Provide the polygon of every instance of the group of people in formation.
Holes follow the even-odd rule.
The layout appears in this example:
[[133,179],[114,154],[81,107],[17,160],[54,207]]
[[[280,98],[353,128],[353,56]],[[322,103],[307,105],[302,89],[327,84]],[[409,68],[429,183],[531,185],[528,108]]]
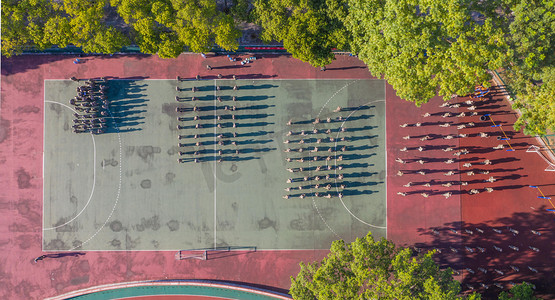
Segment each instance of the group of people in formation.
[[[73,98],[69,101],[75,111],[73,121],[74,125],[72,127],[75,133],[89,133],[97,134],[104,133],[106,129],[106,117],[109,116],[109,102],[107,98],[108,84],[107,80],[104,77],[99,79],[89,79],[84,82],[84,85],[81,85],[76,88],[77,96]],[[72,77],[73,81],[80,81]]]

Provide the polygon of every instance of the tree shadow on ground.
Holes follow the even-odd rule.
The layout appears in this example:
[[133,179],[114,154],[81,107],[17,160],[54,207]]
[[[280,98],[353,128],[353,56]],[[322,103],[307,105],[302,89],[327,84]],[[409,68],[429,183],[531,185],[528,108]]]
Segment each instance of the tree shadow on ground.
[[[475,289],[484,294],[486,298],[499,294],[499,287],[508,288],[514,283],[525,281],[535,284],[539,293],[543,295],[555,296],[555,264],[553,258],[555,254],[555,233],[552,229],[555,218],[552,212],[548,211],[546,205],[529,212],[516,212],[509,217],[505,217],[480,223],[455,222],[447,223],[443,226],[417,229],[420,235],[426,235],[432,238],[432,242],[415,244],[415,246],[425,250],[440,249],[441,253],[436,254],[437,261],[444,267],[451,267],[465,274],[463,282],[463,289]],[[449,248],[454,247],[463,257],[458,260],[453,260],[454,253]],[[454,242],[462,239],[462,244]]]

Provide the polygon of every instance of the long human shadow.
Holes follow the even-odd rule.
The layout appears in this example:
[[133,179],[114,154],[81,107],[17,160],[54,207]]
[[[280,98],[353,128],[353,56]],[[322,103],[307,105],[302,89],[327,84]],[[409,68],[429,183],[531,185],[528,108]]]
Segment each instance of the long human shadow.
[[371,195],[371,194],[379,192],[379,191],[368,190],[364,190],[350,189],[348,188],[344,190],[343,189],[342,193],[344,196],[348,196],[367,195]]
[[368,140],[380,137],[377,135],[372,135],[370,136],[351,136],[349,137],[349,141],[367,140]]
[[241,111],[256,110],[269,109],[267,108],[275,107],[275,105],[269,105],[262,104],[258,105],[253,105],[241,107],[238,107],[237,110]]
[[377,128],[378,128],[378,126],[374,126],[368,125],[367,126],[352,128],[348,128],[348,126],[345,130],[348,132],[353,132],[367,130],[371,130]]
[[77,257],[87,254],[84,252],[66,252],[62,253],[56,253],[43,255],[47,258],[54,258],[69,257],[67,256],[73,257]]
[[108,81],[108,92],[107,97],[109,104],[109,118],[107,118],[112,124],[107,128],[106,133],[110,133],[134,131],[142,130],[140,125],[145,123],[139,121],[144,119],[143,113],[145,113],[147,109],[139,109],[147,106],[147,101],[146,94],[142,93],[146,89],[146,84],[138,84],[137,81],[130,81],[118,80],[116,81]]
[[[360,151],[373,149],[379,147],[378,145],[373,145],[371,146],[367,145],[363,145],[361,146],[350,146],[346,147],[346,151]],[[341,148],[338,144],[338,147],[336,148]]]
[[[180,157],[179,161],[185,163],[191,162],[224,161],[243,161],[260,158],[260,154],[277,149],[268,147],[264,148],[259,146],[272,142],[272,139],[257,139],[258,137],[270,135],[273,131],[255,130],[275,123],[264,121],[275,114],[269,113],[259,113],[255,110],[265,110],[275,105],[249,105],[238,108],[234,106],[219,103],[217,106],[210,105],[196,106],[198,111],[216,111],[218,114],[195,114],[195,116],[177,117],[178,123],[178,129],[184,129],[198,131],[198,134],[187,134],[179,135],[179,148],[186,151],[179,151]],[[202,132],[206,129],[210,130],[215,127],[220,128],[212,134]],[[204,149],[205,146],[209,147],[217,145],[216,149]],[[240,133],[246,128],[250,129],[245,133]],[[187,109],[192,110],[192,106]]]
[[250,123],[236,123],[236,125],[238,128],[247,127],[259,127],[266,126],[274,124],[275,123],[269,122],[254,122]]
[[[258,95],[254,95],[252,96],[242,96],[236,97],[236,100],[234,100],[240,102],[253,101],[260,101],[267,100],[271,98],[275,98],[275,96]],[[232,96],[226,96],[227,100],[232,100]]]
[[368,154],[344,154],[343,157],[344,160],[355,160],[364,159],[377,155],[376,153],[372,153]]
[[365,110],[377,107],[374,105],[361,105],[363,106],[355,107],[345,107],[341,108],[341,111],[358,111]]
[[315,118],[307,120],[303,120],[299,121],[291,122],[291,125],[300,125],[315,124],[313,125],[321,124],[321,125],[337,123],[350,122],[360,120],[370,119],[376,115],[371,115],[363,114],[365,115],[361,115],[349,116],[351,117],[345,119],[339,120],[335,118],[331,119],[331,117],[329,123],[325,117],[319,118],[318,122]]
[[363,163],[359,163],[355,162],[356,163],[344,164],[341,166],[346,169],[353,168],[367,168],[371,166],[374,166],[374,164]]
[[353,178],[370,177],[379,173],[375,172],[353,172],[351,173],[345,173],[342,175],[346,178]]
[[[214,70],[223,69],[231,69],[244,68],[248,68],[251,66],[245,65],[228,65],[224,66],[212,66],[213,71]],[[217,78],[216,76],[213,77]]]
[[256,110],[261,110],[276,106],[274,105],[254,105],[242,107],[237,107],[231,104],[224,104],[226,105],[220,104],[215,106],[213,105],[208,105],[198,106],[193,103],[186,103],[189,105],[182,105],[183,109],[184,107],[186,111],[193,111],[193,107],[196,107],[199,112],[211,112],[215,110],[222,112],[226,111],[227,112],[239,111]]
[[237,137],[249,137],[260,136],[269,135],[274,133],[274,131],[270,131],[258,130],[260,131],[255,131],[244,133],[238,133]]
[[268,139],[266,140],[246,140],[240,141],[242,140],[237,140],[235,141],[238,146],[245,145],[260,144],[264,144],[269,143],[273,141],[272,139]]
[[[555,295],[555,264],[553,264],[553,257],[555,250],[555,231],[551,230],[554,220],[553,213],[549,211],[547,205],[528,212],[514,212],[509,216],[478,223],[464,222],[450,222],[438,227],[418,228],[418,234],[431,237],[432,241],[428,243],[419,243],[414,246],[427,250],[438,249],[442,252],[436,254],[437,261],[444,267],[451,267],[457,270],[467,272],[463,282],[463,288],[467,289],[472,288],[481,293],[487,299],[498,294],[501,289],[494,284],[498,284],[504,288],[509,288],[512,283],[518,283],[524,281],[530,282],[536,286],[536,293],[540,295]],[[465,257],[453,262],[454,252],[449,250],[450,246],[456,249],[458,254]],[[462,244],[454,242],[462,238]]]
[[[133,109],[129,108],[128,110],[127,107],[132,107],[130,106],[126,106],[122,108],[124,109],[120,109],[117,111],[112,111],[111,116],[120,120],[135,118],[136,119],[144,119],[144,117],[140,117],[136,115],[147,112],[147,110]],[[143,105],[146,106],[146,105],[147,104]],[[137,107],[139,106],[134,106]]]
[[262,89],[266,89],[278,87],[277,85],[268,84],[256,85],[251,85],[253,84],[247,85],[241,85],[239,81],[239,85],[238,83],[239,90],[247,90]]
[[[266,118],[272,116],[274,116],[274,114],[260,113],[262,114],[242,114],[236,115],[236,119],[238,120],[251,119],[257,119]],[[232,117],[227,117],[226,115],[226,118],[230,118]]]
[[[217,99],[212,95],[205,96],[201,96],[194,94],[190,94],[186,95],[180,94],[181,95],[175,97],[178,103],[187,103],[193,105],[196,103],[211,102],[212,102]],[[196,97],[193,101],[192,97]]]
[[470,146],[465,146],[465,148],[469,150],[472,153],[481,154],[490,153],[496,151],[496,150],[491,147]]
[[[269,75],[258,73],[257,74],[251,73],[253,74],[249,74],[237,75],[237,79],[264,79],[277,77],[277,75]],[[223,69],[232,68],[248,68],[251,66],[247,65],[242,66],[236,65],[232,66],[218,67],[213,67],[213,69],[217,69],[219,68]]]
[[379,184],[383,184],[383,182],[367,182],[351,181],[345,180],[347,181],[343,181],[347,187],[347,188],[358,187],[365,187],[374,186]]
[[214,91],[215,89],[214,85],[212,84],[205,85],[206,81],[198,81],[196,85],[195,83],[194,89],[195,88],[195,92],[193,91],[193,87],[185,88],[177,87],[177,91],[180,92],[190,92],[193,97],[194,95],[194,94],[196,92],[203,92],[210,91]]
[[261,156],[244,156],[250,154],[263,153],[271,151],[276,150],[276,148],[264,147],[266,148],[242,148],[239,153],[225,153],[221,155],[214,155],[217,153],[211,152],[207,149],[203,150],[201,154],[208,154],[206,155],[201,155],[194,157],[189,156],[180,158],[188,162],[192,162],[196,159],[200,161],[198,162],[217,161],[221,159],[224,161],[241,161],[255,159],[259,159]]

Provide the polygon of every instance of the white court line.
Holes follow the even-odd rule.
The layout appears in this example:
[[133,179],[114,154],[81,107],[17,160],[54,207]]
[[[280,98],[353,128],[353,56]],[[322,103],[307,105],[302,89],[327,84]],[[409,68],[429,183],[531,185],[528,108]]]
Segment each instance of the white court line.
[[216,162],[217,156],[217,142],[216,138],[217,132],[217,80],[214,80],[214,249],[218,248],[217,247],[217,181],[216,168],[217,160]]
[[[349,213],[350,215],[362,223],[368,226],[381,229],[386,229],[388,225],[384,226],[379,226],[368,223],[362,220],[352,213],[347,207],[342,198],[344,197],[340,196],[339,197],[339,198],[341,202],[344,207]],[[335,166],[334,170],[335,178],[335,183],[336,191],[339,195],[339,190],[337,187],[337,140],[339,136],[340,132],[341,131],[338,131],[334,145],[335,151]],[[351,112],[343,122],[339,128],[343,128],[344,125],[347,120],[364,105],[368,105],[377,102],[385,102],[385,100],[377,100],[366,103],[360,106],[355,110]],[[386,198],[386,203],[387,201],[387,196]],[[387,162],[386,160],[386,164],[387,166]],[[386,189],[386,193],[387,195],[387,191]],[[386,180],[387,182],[387,177]],[[387,215],[387,210],[386,213]]]
[[112,216],[115,210],[121,194],[122,180],[122,167],[123,163],[122,158],[122,144],[121,135],[117,124],[111,112],[108,108],[108,112],[113,121],[117,132],[119,145],[119,180],[118,189],[115,202],[110,213],[104,222],[93,235],[91,235],[88,239],[84,241],[79,245],[73,247],[68,251],[73,251],[81,247],[95,237],[105,226],[109,220]]
[[388,178],[388,163],[387,132],[387,100],[386,102],[387,96],[387,83],[384,79],[384,130],[385,138],[384,136],[385,144],[384,142],[385,152],[385,191],[385,225],[385,234],[386,240],[388,237],[387,223],[388,219],[388,211],[387,207],[388,199],[387,184]]
[[[322,111],[333,98],[341,91],[350,85],[360,80],[353,80],[345,85],[341,88],[339,89],[327,100],[318,113],[316,117],[317,119],[321,115]],[[331,227],[327,222],[320,212],[318,207],[315,201],[315,197],[313,195],[312,198],[313,206],[316,210],[316,211],[321,219],[328,228],[336,237],[341,238]],[[310,168],[312,163],[309,159],[309,166]],[[315,126],[313,126],[313,129],[315,129]],[[311,191],[313,192],[312,188]]]
[[[46,135],[46,104],[43,104],[43,141],[42,154],[43,158],[42,165],[42,181],[43,185],[42,196],[42,228],[46,227],[45,226],[45,201],[44,203],[45,195],[45,155]],[[46,101],[46,80],[43,80],[43,102]],[[44,232],[41,231],[41,251],[44,251]],[[1,108],[1,99],[0,101],[0,110]]]
[[[93,235],[91,235],[88,239],[84,241],[79,245],[75,246],[70,249],[64,251],[73,251],[81,247],[87,243],[91,240],[103,229],[110,219],[114,212],[118,202],[121,194],[122,180],[122,167],[123,163],[122,156],[122,141],[120,132],[116,122],[110,110],[107,111],[114,122],[118,137],[119,149],[119,180],[118,189],[115,202],[110,213],[104,222]],[[72,108],[62,103],[51,101],[44,100],[46,102],[50,102],[62,105],[70,109],[75,112]],[[96,160],[96,146],[95,148],[95,162]],[[91,132],[91,134],[94,143],[94,136]],[[44,215],[44,203],[43,205],[43,217]],[[63,80],[51,80],[54,81],[65,81]],[[43,218],[43,228],[44,226],[44,216]],[[44,193],[44,187],[43,189],[43,195]],[[44,234],[43,236],[43,242],[44,240]],[[96,167],[96,161],[95,164]]]
[[[43,218],[43,231],[56,229],[66,225],[74,221],[83,213],[90,203],[92,199],[94,193],[96,180],[96,146],[94,136],[91,132],[91,136],[93,144],[93,185],[90,194],[89,198],[86,203],[84,207],[82,208],[80,212],[71,219],[63,224],[52,227],[44,228],[44,217]],[[58,104],[70,109],[75,113],[78,113],[73,108],[63,103],[55,102],[56,101],[45,100],[44,103],[51,103]],[[43,177],[44,175],[44,168],[43,170]],[[44,159],[43,161],[43,167],[44,165]],[[43,192],[44,194],[44,187]],[[44,195],[43,198],[44,200]],[[43,215],[44,216],[44,212]]]

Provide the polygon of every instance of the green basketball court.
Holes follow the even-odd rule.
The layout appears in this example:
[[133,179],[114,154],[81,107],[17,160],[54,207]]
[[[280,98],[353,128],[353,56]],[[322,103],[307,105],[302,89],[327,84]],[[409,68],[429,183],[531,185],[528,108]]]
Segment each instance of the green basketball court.
[[107,119],[108,129],[104,134],[74,133],[71,128],[74,111],[68,100],[76,95],[77,82],[66,80],[49,80],[45,82],[44,189],[43,249],[49,251],[76,250],[171,250],[208,248],[228,246],[253,246],[260,250],[281,249],[325,249],[338,238],[350,241],[371,231],[377,236],[386,235],[385,150],[385,82],[379,80],[109,80],[110,115]]

